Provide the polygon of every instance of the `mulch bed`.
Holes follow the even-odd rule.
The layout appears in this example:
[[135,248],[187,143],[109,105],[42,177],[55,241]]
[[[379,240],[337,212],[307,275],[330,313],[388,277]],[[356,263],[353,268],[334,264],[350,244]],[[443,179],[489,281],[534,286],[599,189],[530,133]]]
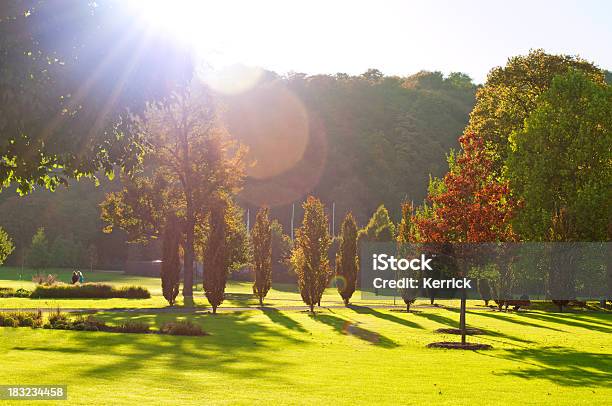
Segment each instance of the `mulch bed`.
[[426,346],[429,348],[440,348],[449,349],[470,350],[485,350],[490,349],[493,347],[487,344],[471,343],[462,344],[461,342],[434,342],[436,343],[431,343]]
[[[435,330],[436,333],[461,335],[461,331],[460,329],[450,328],[443,328]],[[480,335],[485,334],[485,332],[479,329],[475,328],[466,328],[466,335]]]
[[412,309],[408,312],[405,310],[407,309],[390,309],[391,312],[401,313],[422,313],[422,311],[418,310],[412,310]]

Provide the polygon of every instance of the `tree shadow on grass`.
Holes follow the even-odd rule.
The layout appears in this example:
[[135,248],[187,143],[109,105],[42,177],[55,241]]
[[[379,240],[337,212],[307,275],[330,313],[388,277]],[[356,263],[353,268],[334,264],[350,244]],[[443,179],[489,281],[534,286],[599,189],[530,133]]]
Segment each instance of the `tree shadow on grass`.
[[344,335],[349,335],[368,342],[374,345],[386,348],[395,348],[399,345],[392,340],[376,332],[359,327],[358,324],[341,318],[336,316],[325,314],[317,314],[309,316],[314,320],[320,322],[332,327],[337,332]]
[[525,369],[504,371],[499,374],[514,376],[525,379],[545,379],[562,386],[574,386],[603,387],[610,388],[612,380],[612,355],[599,353],[581,352],[570,348],[560,347],[548,347],[544,348],[530,348],[510,349],[500,356],[490,355],[496,357],[519,362],[531,366]]
[[283,326],[288,329],[293,330],[300,332],[306,332],[306,328],[305,330],[300,323],[289,317],[285,314],[274,308],[266,307],[262,307],[263,312],[262,313],[266,316],[272,321]]
[[[536,328],[545,329],[557,332],[565,332],[567,331],[556,328],[540,324],[528,322],[523,320],[519,320],[515,318],[509,317],[507,313],[497,312],[489,312],[471,311],[467,310],[466,313],[475,315],[483,317],[486,317],[515,324],[522,325],[528,327],[532,327]],[[446,309],[452,312],[459,313],[459,310],[455,309]],[[517,312],[514,314],[523,314],[518,312]]]
[[365,314],[372,315],[381,319],[399,324],[408,327],[413,328],[417,328],[424,329],[421,325],[412,321],[404,319],[400,317],[373,309],[369,307],[356,305],[350,305],[346,307],[354,311],[359,314]]
[[575,327],[583,328],[588,330],[592,330],[604,333],[612,333],[612,324],[608,324],[608,326],[602,325],[596,322],[590,323],[586,320],[581,320],[571,319],[567,316],[563,316],[560,314],[546,314],[529,312],[531,313],[527,313],[521,314],[522,317],[534,319],[552,323],[560,324],[568,326]]
[[235,303],[241,307],[248,307],[253,305],[257,305],[259,304],[258,300],[254,294],[246,293],[225,293],[224,297],[224,301],[231,301]]
[[[259,323],[247,314],[238,312],[216,315],[191,315],[179,316],[166,314],[148,315],[141,315],[138,320],[152,322],[158,326],[165,321],[180,319],[188,319],[202,326],[211,335],[200,337],[189,337],[152,334],[132,334],[65,331],[51,331],[52,339],[33,346],[13,348],[21,350],[61,353],[67,368],[71,365],[76,365],[75,374],[82,378],[91,377],[114,380],[126,375],[141,374],[146,378],[148,368],[162,366],[170,371],[179,366],[181,371],[186,373],[181,379],[189,379],[193,371],[204,370],[241,377],[265,377],[273,375],[275,380],[284,380],[274,372],[283,369],[289,364],[271,356],[280,346],[304,342],[266,324]],[[109,322],[117,323],[121,322],[121,315],[96,315]],[[88,356],[97,357],[104,356],[104,360],[90,367],[87,364]],[[131,315],[124,315],[123,320],[135,318]],[[68,341],[66,335],[70,336]]]
[[[485,339],[489,338],[486,336],[509,340],[526,344],[531,344],[535,342],[530,340],[529,340],[504,333],[497,331],[474,325],[469,323],[469,318],[466,318],[466,324],[471,327],[475,327],[484,332],[484,335],[479,335],[479,338]],[[422,312],[417,314],[416,315],[449,327],[454,328],[459,328],[459,321],[448,317],[433,313]]]

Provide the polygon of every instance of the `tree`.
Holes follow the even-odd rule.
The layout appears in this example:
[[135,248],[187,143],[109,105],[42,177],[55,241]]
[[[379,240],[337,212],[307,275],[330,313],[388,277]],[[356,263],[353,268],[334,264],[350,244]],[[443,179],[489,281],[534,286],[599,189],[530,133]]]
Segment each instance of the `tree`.
[[74,238],[70,235],[66,236],[58,235],[49,247],[48,258],[48,265],[58,267],[65,268],[70,267],[74,268],[79,266],[82,262],[84,254],[82,244],[79,242],[75,242]]
[[13,252],[14,248],[13,241],[5,230],[0,226],[0,265],[2,265],[8,256]]
[[291,263],[298,277],[298,285],[303,301],[310,307],[310,311],[314,314],[314,306],[319,303],[326,287],[331,272],[329,263],[328,252],[331,242],[327,217],[325,214],[323,205],[319,199],[309,196],[303,205],[304,215],[302,226],[296,231],[296,238],[292,253]]
[[49,265],[50,256],[48,242],[45,233],[44,228],[40,227],[34,235],[27,255],[28,261],[28,265],[35,269],[39,270],[48,267]]
[[348,306],[351,296],[355,291],[358,271],[357,250],[357,225],[350,211],[345,217],[342,224],[340,238],[340,244],[335,263],[337,289],[345,304]]
[[485,303],[485,306],[488,306],[491,299],[492,294],[491,293],[491,288],[489,282],[489,280],[485,278],[482,278],[477,280],[479,293],[482,299]]
[[203,286],[206,297],[213,308],[213,314],[216,314],[217,307],[223,302],[226,283],[229,270],[229,253],[226,240],[227,236],[226,231],[226,211],[225,202],[220,201],[212,209],[209,215],[208,225],[209,231],[203,255]]
[[180,276],[180,256],[179,251],[181,235],[178,220],[175,215],[170,214],[166,222],[163,238],[162,254],[161,275],[162,289],[163,295],[172,307],[176,302],[176,298],[179,292]]
[[89,2],[70,0],[61,2],[30,0],[5,0],[0,5],[0,47],[2,54],[0,61],[0,109],[3,113],[0,126],[0,189],[16,183],[18,193],[28,193],[36,186],[52,189],[70,179],[84,176],[95,177],[98,170],[111,174],[115,165],[123,166],[128,172],[139,161],[141,141],[128,130],[132,120],[128,112],[141,114],[147,101],[161,101],[168,95],[170,90],[185,83],[191,76],[192,63],[187,51],[178,47],[160,33],[156,34],[143,24],[134,24],[134,19],[119,2],[108,0]]
[[555,76],[565,74],[570,68],[582,71],[586,75],[597,83],[603,83],[604,76],[601,70],[591,63],[574,56],[546,54],[542,49],[530,51],[528,55],[521,55],[510,58],[505,66],[493,68],[488,75],[485,85],[476,92],[476,104],[470,115],[470,120],[464,134],[474,133],[480,135],[483,139],[492,159],[491,171],[493,177],[502,176],[506,160],[511,151],[509,140],[511,134],[516,131],[522,131],[525,121],[536,107],[539,98],[550,86]]
[[[512,229],[511,220],[518,206],[516,200],[511,197],[508,181],[501,181],[492,175],[492,169],[494,162],[486,148],[483,138],[477,134],[467,133],[459,138],[463,152],[457,157],[453,153],[448,157],[449,171],[442,179],[432,179],[429,188],[429,198],[432,208],[426,207],[417,212],[414,220],[417,237],[421,242],[440,244],[439,249],[442,253],[450,254],[449,258],[460,266],[460,276],[467,276],[468,266],[476,256],[469,245],[454,245],[449,252],[445,252],[447,243],[475,243],[505,241],[512,241],[516,238]],[[460,324],[463,345],[466,341],[466,293],[463,289],[461,300]]]
[[[399,225],[396,239],[398,244],[398,251],[401,258],[410,258],[414,252],[413,248],[410,244],[414,242],[414,228],[412,223],[413,215],[413,206],[411,202],[404,202],[401,207],[402,209],[402,218]],[[400,291],[401,296],[406,306],[406,311],[410,312],[410,306],[416,301],[417,293],[417,289],[403,288]],[[411,270],[402,271],[402,277],[410,277],[414,278],[416,276],[416,272]]]
[[425,207],[418,211],[415,217],[416,233],[420,242],[432,242],[436,243],[451,242],[468,242],[473,243],[482,242],[511,241],[515,239],[511,221],[519,203],[511,197],[508,182],[501,182],[492,175],[493,160],[485,147],[484,139],[477,134],[469,133],[460,137],[459,141],[462,147],[462,153],[457,156],[453,153],[449,157],[449,172],[441,179],[434,179],[430,182],[428,199],[431,203],[431,208]]
[[562,208],[567,221],[573,224],[575,234],[571,241],[605,241],[611,238],[609,226],[612,215],[611,202],[612,166],[609,155],[612,150],[612,87],[593,81],[590,76],[580,71],[572,70],[554,79],[549,89],[541,95],[534,110],[527,119],[523,129],[514,133],[510,138],[512,152],[508,160],[508,173],[513,191],[524,203],[515,222],[515,227],[526,240],[548,241],[553,220]]
[[[215,104],[209,89],[202,85],[195,84],[190,88],[175,94],[170,105],[151,105],[145,114],[145,118],[137,122],[138,131],[147,145],[144,166],[145,170],[132,176],[123,176],[124,190],[108,195],[102,207],[102,217],[109,225],[107,232],[115,226],[127,231],[132,241],[145,240],[158,237],[163,227],[169,211],[175,211],[181,226],[184,261],[184,279],[183,294],[186,306],[193,303],[193,281],[197,224],[204,224],[217,195],[237,193],[244,177],[244,160],[245,150],[230,139],[218,117]],[[200,233],[199,240],[205,239],[204,233]],[[229,205],[224,210],[234,210]]]
[[384,205],[380,205],[374,213],[365,227],[359,231],[358,237],[360,241],[366,241],[387,242],[395,240],[395,226],[389,215],[388,211]]
[[272,235],[271,224],[268,216],[269,208],[262,208],[257,212],[255,224],[253,228],[251,236],[252,240],[255,277],[253,288],[253,292],[259,299],[260,306],[263,306],[263,299],[267,294],[271,287],[272,267]]

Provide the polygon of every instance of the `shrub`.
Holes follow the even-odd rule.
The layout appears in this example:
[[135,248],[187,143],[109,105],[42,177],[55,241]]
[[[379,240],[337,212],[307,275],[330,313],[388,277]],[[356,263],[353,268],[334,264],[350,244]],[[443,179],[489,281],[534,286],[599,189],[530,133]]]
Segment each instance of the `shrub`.
[[38,312],[8,312],[0,313],[0,326],[11,327],[40,327],[42,324],[42,314],[39,310]]
[[69,330],[72,326],[67,314],[63,313],[58,309],[57,311],[49,315],[47,324],[44,325],[44,328],[56,329]]
[[32,276],[32,282],[33,282],[39,285],[51,286],[56,284],[57,282],[58,284],[58,278],[56,274],[51,274],[45,275],[38,273]]
[[208,335],[202,329],[199,325],[195,324],[190,321],[176,321],[172,322],[167,322],[163,324],[160,328],[160,333],[165,334],[173,335],[190,336],[199,336]]
[[0,287],[0,298],[13,297],[15,293],[15,290],[11,288]]
[[0,288],[0,298],[17,297],[29,297],[31,293],[29,290],[23,289],[22,288],[15,290],[12,288]]
[[126,298],[130,299],[141,298],[150,298],[151,296],[148,290],[144,288],[135,286],[115,288],[111,285],[98,283],[88,283],[80,285],[57,284],[52,286],[46,286],[38,285],[31,294],[31,298]]
[[135,286],[129,286],[127,287],[122,287],[116,290],[119,296],[118,297],[130,299],[147,299],[151,297],[150,292],[146,288]]
[[1,321],[2,322],[2,326],[7,327],[18,327],[19,325],[19,321],[14,318],[9,316],[5,316]]
[[138,333],[143,334],[150,333],[150,328],[148,324],[142,322],[134,321],[127,321],[114,329],[114,331],[122,333]]
[[32,292],[26,289],[20,288],[21,289],[17,289],[14,294],[14,297],[30,297],[30,296]]

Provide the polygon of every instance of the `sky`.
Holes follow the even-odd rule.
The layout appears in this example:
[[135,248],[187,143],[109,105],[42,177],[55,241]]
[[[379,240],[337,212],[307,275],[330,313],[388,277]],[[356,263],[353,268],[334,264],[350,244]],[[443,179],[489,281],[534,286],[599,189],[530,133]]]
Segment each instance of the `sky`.
[[288,72],[361,74],[369,68],[376,68],[388,75],[406,76],[422,70],[449,72],[460,71],[468,74],[478,83],[484,82],[487,72],[493,67],[503,65],[510,56],[527,53],[531,49],[544,48],[547,52],[578,55],[606,69],[612,69],[612,1],[600,0],[567,1],[563,0],[462,1],[332,0],[285,1],[267,0],[259,1],[133,0],[147,19],[175,36],[191,43],[205,62],[215,68],[236,64],[261,67],[283,74]]

